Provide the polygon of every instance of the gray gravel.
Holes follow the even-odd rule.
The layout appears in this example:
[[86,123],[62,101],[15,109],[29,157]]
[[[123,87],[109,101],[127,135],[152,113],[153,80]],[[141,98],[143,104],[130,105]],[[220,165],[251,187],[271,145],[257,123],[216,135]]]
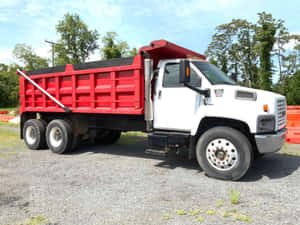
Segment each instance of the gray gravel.
[[[45,224],[81,225],[104,224],[128,225],[135,224],[140,225],[147,224],[176,224],[180,225],[197,224],[248,224],[248,222],[235,220],[243,214],[252,220],[251,224],[299,224],[300,206],[300,157],[282,154],[273,154],[255,161],[253,167],[242,181],[236,182],[229,182],[216,180],[206,177],[195,161],[190,161],[184,156],[177,156],[173,155],[166,158],[145,155],[146,137],[131,136],[123,138],[116,144],[109,146],[100,146],[84,145],[77,151],[72,154],[64,155],[56,155],[47,150],[33,151],[29,150],[22,144],[18,143],[13,147],[1,148],[1,152],[16,152],[6,157],[0,157],[0,224],[14,224],[23,223],[29,218],[39,216],[46,218]],[[239,190],[241,194],[240,203],[236,205],[231,205],[229,194],[231,189]],[[196,216],[188,216],[189,210],[201,209],[201,213]],[[175,210],[185,210],[188,215],[178,215]],[[236,212],[230,213],[228,218],[222,216],[225,211]],[[214,215],[207,215],[208,210],[213,210]],[[198,216],[202,216],[202,223],[197,220]],[[218,201],[222,202],[222,206],[217,206]]]

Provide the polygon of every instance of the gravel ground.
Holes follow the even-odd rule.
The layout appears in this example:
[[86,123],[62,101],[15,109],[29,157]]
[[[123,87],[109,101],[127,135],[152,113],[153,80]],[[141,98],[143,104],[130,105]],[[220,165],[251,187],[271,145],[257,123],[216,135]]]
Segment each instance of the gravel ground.
[[[295,155],[281,154],[275,154],[269,155],[255,161],[252,168],[240,182],[229,182],[216,180],[206,177],[195,161],[190,161],[184,156],[178,156],[158,157],[145,155],[146,137],[130,136],[122,136],[121,140],[116,144],[108,146],[82,145],[78,151],[67,155],[56,155],[47,150],[34,151],[28,150],[20,140],[0,148],[0,224],[24,224],[26,220],[34,217],[45,218],[44,224],[82,225],[103,224],[129,225],[133,224],[142,225],[176,224],[180,225],[197,224],[250,224],[299,224],[300,206],[300,157]],[[230,201],[230,190],[238,190],[241,195],[239,203],[234,205]]]

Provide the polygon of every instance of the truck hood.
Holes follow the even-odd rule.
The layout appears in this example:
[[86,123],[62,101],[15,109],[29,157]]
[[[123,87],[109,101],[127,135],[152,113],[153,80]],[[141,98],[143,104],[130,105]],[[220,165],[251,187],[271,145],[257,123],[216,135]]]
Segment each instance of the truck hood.
[[214,85],[212,89],[214,90],[223,89],[225,95],[227,91],[227,94],[234,94],[237,90],[249,92],[254,92],[257,94],[257,98],[258,100],[263,97],[264,99],[271,98],[284,98],[284,96],[274,92],[257,89],[245,87],[240,86],[236,85]]
[[[233,85],[215,85],[211,87],[211,96],[206,102],[209,107],[206,107],[205,116],[211,116],[225,118],[233,119],[242,121],[249,125],[251,133],[255,133],[256,131],[257,117],[263,115],[273,115],[277,116],[277,107],[279,101],[285,101],[285,97],[279,94],[268,91],[244,87]],[[243,98],[236,98],[237,91],[242,91],[254,93],[256,94],[256,98],[247,97]],[[264,105],[268,105],[268,110],[266,113],[264,110]]]

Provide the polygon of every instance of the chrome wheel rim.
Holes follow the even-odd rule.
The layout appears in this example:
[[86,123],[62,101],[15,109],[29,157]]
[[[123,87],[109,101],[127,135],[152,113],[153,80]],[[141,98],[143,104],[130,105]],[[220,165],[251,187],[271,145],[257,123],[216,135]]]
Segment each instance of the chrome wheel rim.
[[210,165],[216,169],[222,171],[226,171],[230,170],[238,165],[239,161],[239,154],[234,144],[230,141],[226,139],[220,138],[219,139],[215,139],[210,142],[207,146],[206,151],[206,157]]
[[26,129],[26,130],[25,134],[27,143],[30,145],[34,144],[37,140],[36,134],[35,130],[33,126],[28,126]]
[[63,141],[63,138],[61,129],[57,127],[53,127],[50,131],[49,137],[51,145],[54,147],[57,147],[61,145]]

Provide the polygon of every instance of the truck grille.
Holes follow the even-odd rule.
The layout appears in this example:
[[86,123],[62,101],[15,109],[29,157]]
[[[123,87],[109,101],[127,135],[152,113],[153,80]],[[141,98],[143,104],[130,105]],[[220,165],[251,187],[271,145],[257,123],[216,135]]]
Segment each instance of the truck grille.
[[279,129],[283,128],[286,124],[286,100],[284,99],[278,99],[277,102],[277,128]]

